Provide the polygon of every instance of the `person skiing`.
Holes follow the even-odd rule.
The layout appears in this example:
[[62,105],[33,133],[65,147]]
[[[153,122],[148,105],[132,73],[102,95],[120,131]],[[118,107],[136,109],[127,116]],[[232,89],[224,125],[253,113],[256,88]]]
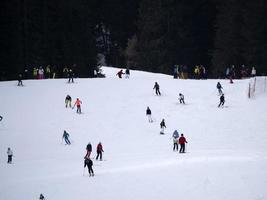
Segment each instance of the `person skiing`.
[[71,107],[71,103],[72,99],[70,95],[67,95],[65,99],[65,105],[67,109],[68,106]]
[[100,156],[100,161],[102,161],[102,152],[104,152],[103,147],[100,141],[97,146],[97,154],[96,159],[97,161]]
[[68,76],[69,80],[68,78],[68,83],[72,82],[73,84],[74,82],[74,73],[72,69],[69,69],[68,72]]
[[179,139],[180,149],[179,153],[185,153],[185,143],[188,143],[186,139],[182,133],[181,136]]
[[8,159],[7,163],[10,164],[12,163],[13,152],[12,151],[10,147],[9,146],[7,151]]
[[42,67],[42,65],[38,70],[39,79],[44,79],[44,71]]
[[252,77],[255,77],[256,75],[256,71],[255,67],[252,67],[251,74]]
[[18,86],[23,86],[22,80],[22,76],[21,72],[18,76]]
[[225,102],[225,98],[223,93],[220,97],[220,102],[218,106],[219,107],[221,107],[222,105],[222,108]]
[[163,118],[160,124],[160,128],[161,128],[160,134],[164,134],[164,131],[166,127],[165,122],[165,121]]
[[124,74],[122,68],[116,75],[120,78],[122,78],[122,74]]
[[218,82],[216,88],[217,86],[217,88],[220,96],[222,93],[222,88],[223,88],[220,83],[221,82]]
[[45,200],[45,196],[44,198],[43,194],[40,194],[39,200]]
[[176,151],[174,150],[178,151],[178,142],[179,134],[177,130],[176,129],[173,133],[173,137],[172,135],[173,139],[173,151]]
[[86,157],[90,158],[90,157],[92,150],[92,146],[90,142],[89,142],[86,147],[87,152],[85,156]]
[[93,161],[88,157],[84,157],[84,169],[87,165],[88,168],[89,176],[94,176],[94,172],[92,168],[93,164]]
[[76,112],[80,114],[81,114],[81,106],[82,102],[83,101],[79,100],[79,98],[77,98],[75,103],[73,107],[73,110],[76,104],[77,108],[77,111]]
[[0,121],[2,121],[3,117],[1,115],[0,117]]
[[130,75],[130,71],[128,67],[125,71],[125,78],[128,79],[129,79]]
[[152,116],[150,115],[152,115],[151,111],[149,107],[147,107],[146,114],[148,116],[148,120],[151,124],[153,121]]
[[155,88],[156,95],[161,95],[160,90],[159,91],[160,87],[159,85],[156,81],[155,84],[153,88],[154,90]]
[[62,137],[62,139],[64,139],[67,145],[70,145],[71,143],[69,139],[69,133],[65,132],[67,131],[65,129]]
[[181,103],[185,104],[184,99],[184,95],[181,93],[179,93],[179,100],[181,105]]

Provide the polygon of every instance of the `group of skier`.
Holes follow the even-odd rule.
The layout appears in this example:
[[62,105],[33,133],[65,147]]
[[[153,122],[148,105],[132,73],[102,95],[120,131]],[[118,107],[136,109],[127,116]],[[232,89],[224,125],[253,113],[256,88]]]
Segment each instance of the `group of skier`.
[[66,108],[69,107],[73,109],[74,109],[76,105],[77,109],[76,112],[79,114],[81,114],[81,107],[82,101],[78,98],[76,98],[76,100],[72,108],[72,99],[70,95],[67,95],[65,99],[65,106]]
[[122,69],[118,71],[116,75],[120,78],[122,78],[122,75],[125,74],[125,78],[128,79],[130,78],[130,69],[128,68],[127,67],[124,73]]

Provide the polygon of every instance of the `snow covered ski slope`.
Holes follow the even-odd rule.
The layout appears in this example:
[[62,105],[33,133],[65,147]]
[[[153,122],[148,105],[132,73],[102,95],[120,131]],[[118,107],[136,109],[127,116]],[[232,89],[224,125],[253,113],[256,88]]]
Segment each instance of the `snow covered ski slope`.
[[[23,81],[24,87],[18,87],[16,81],[0,82],[0,115],[4,117],[0,125],[0,200],[31,200],[38,199],[41,192],[49,200],[147,200],[151,199],[160,200],[185,198],[187,200],[263,200],[267,198],[267,93],[262,93],[251,99],[247,99],[248,80],[234,80],[234,84],[229,84],[229,80],[175,80],[170,76],[136,71],[131,71],[130,79],[119,79],[116,75],[118,69],[104,68],[107,79],[76,79],[74,84],[68,84],[65,79],[49,80],[31,80]],[[96,157],[96,145],[102,141],[104,151],[103,156],[104,161],[97,161],[93,158],[95,177],[89,177],[86,169],[83,177],[83,159],[89,141],[93,146],[92,158]],[[188,142],[185,155],[172,151],[172,134],[175,129],[184,134]],[[78,97],[82,102],[82,114],[77,114],[75,109],[65,108],[64,100],[68,93],[74,101]],[[218,81],[222,84],[226,102],[224,108],[218,108],[219,98],[216,86]],[[7,150],[8,146],[14,151],[13,164],[7,164]],[[61,138],[65,129],[70,135],[71,145],[65,145]],[[148,105],[151,110],[154,123],[149,123],[145,112]],[[153,87],[156,80],[160,86],[161,96],[156,96]],[[160,135],[160,123],[163,118],[166,123],[165,135]],[[186,105],[178,103],[178,93],[184,93]]]

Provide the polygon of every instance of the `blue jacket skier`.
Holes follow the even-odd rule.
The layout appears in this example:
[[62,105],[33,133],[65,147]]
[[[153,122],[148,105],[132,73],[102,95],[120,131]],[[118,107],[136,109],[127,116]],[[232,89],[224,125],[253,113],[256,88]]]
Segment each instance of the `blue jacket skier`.
[[69,139],[69,135],[66,131],[65,129],[62,137],[65,141],[67,145],[70,145],[71,143]]

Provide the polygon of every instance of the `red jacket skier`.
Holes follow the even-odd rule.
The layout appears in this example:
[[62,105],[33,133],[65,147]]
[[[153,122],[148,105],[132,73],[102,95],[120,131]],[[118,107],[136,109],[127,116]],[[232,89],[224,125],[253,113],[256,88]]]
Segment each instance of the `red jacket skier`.
[[122,74],[124,74],[123,71],[124,70],[120,70],[117,74],[119,78],[122,78]]
[[181,134],[181,137],[179,139],[180,149],[179,153],[185,153],[185,143],[187,143],[187,141],[183,134]]

